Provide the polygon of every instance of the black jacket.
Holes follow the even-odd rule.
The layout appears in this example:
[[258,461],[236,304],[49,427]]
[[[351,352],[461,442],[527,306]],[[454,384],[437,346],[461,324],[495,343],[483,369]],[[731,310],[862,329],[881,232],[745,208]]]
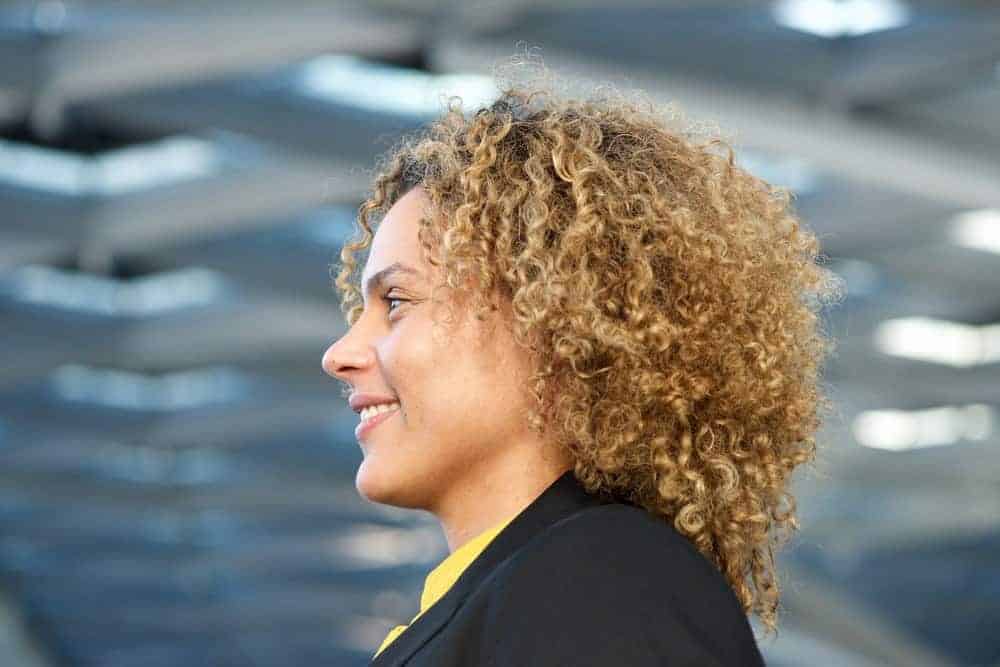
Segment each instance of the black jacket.
[[745,613],[721,573],[669,524],[636,506],[603,500],[587,493],[569,470],[516,517],[489,544],[445,594],[373,660],[372,667],[441,667],[464,666],[529,667],[575,666],[698,667],[760,666],[764,664]]

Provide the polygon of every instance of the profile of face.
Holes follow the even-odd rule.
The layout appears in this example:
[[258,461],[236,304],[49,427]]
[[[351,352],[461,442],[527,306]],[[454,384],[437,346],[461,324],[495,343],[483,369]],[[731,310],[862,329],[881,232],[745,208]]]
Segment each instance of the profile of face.
[[[347,383],[354,393],[372,393],[396,398],[401,408],[361,437],[362,462],[356,474],[356,488],[368,501],[431,511],[482,484],[496,484],[496,469],[509,469],[510,459],[535,436],[529,432],[525,413],[530,396],[521,385],[531,372],[530,359],[514,342],[506,326],[495,326],[487,339],[480,336],[483,324],[457,306],[453,321],[447,321],[446,290],[439,290],[436,303],[431,300],[433,286],[441,279],[440,268],[427,263],[418,239],[418,221],[427,214],[430,199],[419,185],[397,200],[377,227],[363,274],[364,310],[353,326],[327,349],[321,364],[328,374]],[[365,289],[371,276],[398,263],[417,272],[393,271],[369,293]]]

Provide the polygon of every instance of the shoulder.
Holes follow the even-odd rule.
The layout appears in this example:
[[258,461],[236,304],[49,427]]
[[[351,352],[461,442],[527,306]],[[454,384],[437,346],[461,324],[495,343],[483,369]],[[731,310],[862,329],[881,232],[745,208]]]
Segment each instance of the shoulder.
[[699,600],[710,599],[716,612],[721,602],[739,609],[738,601],[721,572],[666,520],[639,507],[618,503],[613,503],[584,510],[553,524],[518,551],[505,565],[506,575],[511,584],[532,583],[540,574],[553,585],[560,582],[578,584],[583,581],[597,590],[608,588],[610,593],[619,596],[627,592],[642,593],[643,598],[653,595],[666,595],[673,599],[697,605]]
[[[525,545],[497,570],[492,592],[491,619],[497,629],[496,650],[511,660],[530,645],[532,654],[579,661],[581,652],[610,659],[628,654],[637,666],[665,657],[704,665],[759,664],[745,659],[757,652],[747,618],[722,574],[665,520],[637,507],[617,503],[586,509],[552,525]],[[521,637],[516,644],[508,643],[512,636]]]

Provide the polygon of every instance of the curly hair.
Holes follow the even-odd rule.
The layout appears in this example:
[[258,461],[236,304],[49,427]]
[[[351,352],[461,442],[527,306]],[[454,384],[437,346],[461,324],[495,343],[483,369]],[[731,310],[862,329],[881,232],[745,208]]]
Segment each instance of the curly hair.
[[722,572],[748,615],[756,612],[768,632],[776,632],[780,590],[774,563],[774,551],[798,526],[795,499],[788,487],[793,469],[816,458],[816,434],[830,405],[819,379],[825,355],[834,349],[833,339],[823,333],[818,309],[840,291],[838,277],[817,263],[819,242],[793,214],[789,191],[772,186],[737,166],[730,143],[717,137],[700,138],[688,127],[674,128],[654,105],[604,90],[580,101],[537,87],[511,85],[492,104],[473,113],[462,112],[460,98],[450,97],[441,116],[400,140],[379,163],[369,198],[359,208],[358,234],[343,247],[335,283],[348,324],[353,325],[362,311],[354,254],[371,246],[373,222],[418,183],[428,193],[434,214],[420,221],[419,240],[432,265],[444,267],[443,287],[474,298],[471,310],[479,321],[506,302],[516,342],[530,352],[536,368],[526,387],[534,401],[526,419],[534,432],[547,434],[572,455],[575,475],[587,490],[640,506],[669,522]]

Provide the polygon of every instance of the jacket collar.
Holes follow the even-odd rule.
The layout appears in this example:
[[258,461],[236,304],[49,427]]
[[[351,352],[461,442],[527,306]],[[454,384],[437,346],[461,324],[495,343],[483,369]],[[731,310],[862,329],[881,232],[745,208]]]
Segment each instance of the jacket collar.
[[580,510],[609,502],[598,496],[588,494],[576,478],[572,469],[558,478],[507,525],[466,569],[445,595],[417,619],[372,661],[371,667],[394,667],[403,664],[436,634],[450,619],[462,603],[495,568],[544,529]]

